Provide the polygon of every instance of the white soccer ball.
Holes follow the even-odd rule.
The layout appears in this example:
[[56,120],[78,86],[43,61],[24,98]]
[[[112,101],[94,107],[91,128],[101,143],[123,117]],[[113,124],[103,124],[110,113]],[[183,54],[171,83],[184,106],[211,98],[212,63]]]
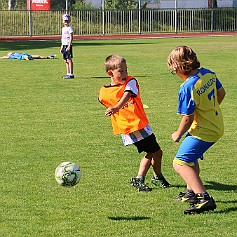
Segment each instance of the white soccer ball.
[[81,175],[80,167],[76,164],[71,162],[62,162],[55,170],[55,178],[58,183],[59,184],[63,186],[73,186],[77,184],[80,181]]

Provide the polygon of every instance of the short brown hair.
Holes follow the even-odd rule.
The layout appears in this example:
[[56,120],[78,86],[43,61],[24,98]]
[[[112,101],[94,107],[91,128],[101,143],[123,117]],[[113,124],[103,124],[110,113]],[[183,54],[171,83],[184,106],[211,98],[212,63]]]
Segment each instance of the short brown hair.
[[178,71],[184,74],[184,75],[188,75],[191,71],[199,68],[200,67],[200,63],[197,58],[196,54],[190,47],[186,46],[178,46],[169,54],[167,62],[169,69],[176,72]]
[[121,64],[122,63],[126,63],[126,60],[122,57],[118,55],[112,55],[108,56],[105,60],[104,65],[105,65],[105,69],[106,71],[113,70],[119,68],[119,67]]

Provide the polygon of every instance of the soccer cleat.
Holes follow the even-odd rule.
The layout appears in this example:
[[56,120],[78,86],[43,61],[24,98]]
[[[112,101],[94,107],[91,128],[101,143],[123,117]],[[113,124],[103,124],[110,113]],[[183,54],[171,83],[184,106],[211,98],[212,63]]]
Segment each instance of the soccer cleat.
[[212,197],[208,198],[204,198],[203,196],[201,197],[197,197],[198,201],[196,204],[191,204],[191,207],[185,210],[184,213],[185,214],[198,214],[202,213],[206,211],[210,211],[216,209],[216,204],[213,198]]
[[195,194],[193,192],[193,196],[192,194],[187,194],[187,192],[183,193],[185,192],[180,192],[178,197],[177,198],[173,198],[173,200],[177,201],[186,202],[194,204],[198,202],[198,200]]
[[66,79],[73,79],[74,77],[74,75],[67,75],[62,78]]
[[151,180],[151,183],[155,185],[160,187],[161,188],[166,188],[170,187],[170,185],[164,177],[160,178],[161,179],[156,178],[153,176]]
[[130,183],[136,188],[137,188],[138,191],[152,191],[152,188],[151,188],[146,185],[145,185],[143,180],[138,178],[131,178]]
[[46,58],[50,59],[54,59],[55,57],[55,55],[51,55]]

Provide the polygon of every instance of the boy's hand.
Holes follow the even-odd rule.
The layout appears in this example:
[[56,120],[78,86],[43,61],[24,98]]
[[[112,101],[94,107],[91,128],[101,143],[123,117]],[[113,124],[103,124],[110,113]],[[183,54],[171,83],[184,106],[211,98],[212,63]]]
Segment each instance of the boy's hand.
[[106,109],[105,114],[106,116],[110,116],[114,113],[116,113],[119,109],[115,107],[110,107]]
[[181,137],[177,131],[172,134],[172,138],[174,142],[179,142],[181,138]]
[[70,47],[69,45],[66,49],[66,51],[70,51]]

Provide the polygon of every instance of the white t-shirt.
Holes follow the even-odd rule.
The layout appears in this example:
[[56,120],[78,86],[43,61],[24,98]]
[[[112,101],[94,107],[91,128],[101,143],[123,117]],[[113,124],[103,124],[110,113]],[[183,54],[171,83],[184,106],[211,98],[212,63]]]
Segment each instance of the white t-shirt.
[[61,41],[62,45],[69,45],[70,39],[70,34],[73,33],[73,28],[70,26],[64,26],[62,29],[62,34]]
[[133,79],[128,82],[124,91],[128,91],[132,92],[132,94],[136,96],[138,93],[138,89],[136,81],[136,79]]

